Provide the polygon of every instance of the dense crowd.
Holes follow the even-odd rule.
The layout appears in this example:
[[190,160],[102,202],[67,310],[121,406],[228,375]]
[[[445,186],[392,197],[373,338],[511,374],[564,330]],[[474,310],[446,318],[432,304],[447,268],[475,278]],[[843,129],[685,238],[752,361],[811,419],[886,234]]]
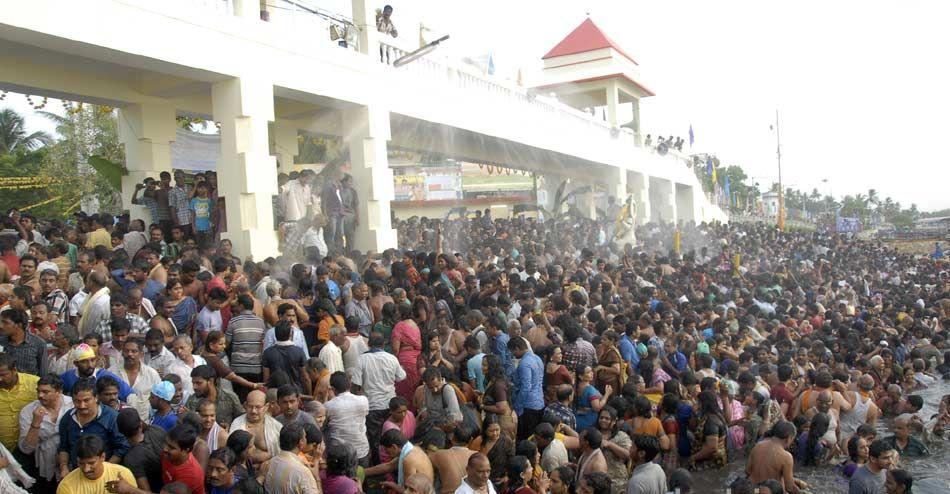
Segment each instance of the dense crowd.
[[190,187],[170,175],[143,184],[135,201],[149,207],[153,224],[103,215],[79,215],[68,224],[10,211],[0,232],[0,487],[6,492],[232,493],[591,494],[649,494],[711,492],[728,486],[693,486],[693,472],[747,461],[742,477],[729,481],[733,493],[799,493],[808,487],[794,476],[801,468],[833,467],[849,478],[851,494],[910,492],[914,481],[906,462],[939,446],[950,418],[950,400],[927,404],[916,392],[950,375],[946,335],[950,325],[950,276],[945,261],[899,253],[875,242],[815,233],[784,233],[765,225],[641,226],[638,245],[614,245],[609,223],[572,218],[555,221],[477,217],[396,221],[400,248],[372,254],[349,249],[348,198],[335,180],[314,199],[308,172],[281,180],[285,256],[243,262],[227,240],[216,241],[217,200],[211,176]]

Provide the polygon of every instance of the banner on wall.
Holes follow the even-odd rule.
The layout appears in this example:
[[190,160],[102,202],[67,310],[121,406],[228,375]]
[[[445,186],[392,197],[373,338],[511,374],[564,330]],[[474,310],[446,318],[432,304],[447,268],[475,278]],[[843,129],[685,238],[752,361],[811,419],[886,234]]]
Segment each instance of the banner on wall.
[[425,186],[426,200],[453,200],[460,199],[462,190],[461,185],[461,175],[457,173],[451,174],[425,174]]
[[393,176],[394,183],[395,201],[420,201],[425,200],[425,178],[423,175],[411,174]]
[[836,223],[836,231],[839,233],[852,233],[861,231],[861,222],[859,218],[847,217],[838,217]]
[[176,140],[170,144],[171,164],[173,169],[178,169],[192,171],[216,170],[221,152],[221,141],[220,134],[205,134],[193,132],[178,128],[176,132]]

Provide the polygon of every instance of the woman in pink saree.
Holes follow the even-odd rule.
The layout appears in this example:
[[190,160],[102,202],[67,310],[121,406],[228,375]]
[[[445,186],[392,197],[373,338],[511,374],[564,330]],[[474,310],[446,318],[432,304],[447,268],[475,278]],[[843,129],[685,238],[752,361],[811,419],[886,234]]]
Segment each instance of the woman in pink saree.
[[395,388],[397,395],[405,399],[410,403],[421,378],[417,366],[417,362],[422,346],[422,340],[420,330],[413,318],[413,312],[411,306],[399,305],[399,321],[392,330],[392,350],[408,376],[403,380],[396,383]]

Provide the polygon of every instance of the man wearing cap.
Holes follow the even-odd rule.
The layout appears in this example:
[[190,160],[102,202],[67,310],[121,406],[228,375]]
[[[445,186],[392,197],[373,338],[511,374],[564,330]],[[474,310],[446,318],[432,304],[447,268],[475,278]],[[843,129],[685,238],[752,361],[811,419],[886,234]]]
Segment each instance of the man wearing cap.
[[83,343],[75,347],[72,354],[72,358],[75,368],[68,371],[62,374],[63,388],[64,392],[68,393],[72,393],[72,387],[81,379],[91,378],[94,383],[99,377],[108,376],[114,378],[119,384],[119,398],[124,402],[133,391],[125,381],[110,371],[96,367],[96,363],[97,357],[95,351],[87,344]]
[[161,381],[153,385],[151,390],[150,401],[151,406],[154,411],[150,423],[152,425],[160,427],[166,431],[170,431],[177,424],[178,418],[176,414],[172,411],[171,403],[175,394],[175,386],[171,383],[167,381]]

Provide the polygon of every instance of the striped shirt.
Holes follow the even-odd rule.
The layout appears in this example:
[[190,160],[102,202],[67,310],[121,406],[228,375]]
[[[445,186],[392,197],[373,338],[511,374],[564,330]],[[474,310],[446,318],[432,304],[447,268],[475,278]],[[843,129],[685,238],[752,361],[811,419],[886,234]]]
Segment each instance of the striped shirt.
[[67,322],[68,310],[68,298],[62,290],[58,289],[55,289],[45,296],[45,301],[48,306],[50,312],[57,315],[57,323],[60,324]]
[[8,336],[4,335],[0,336],[0,347],[2,347],[2,352],[11,355],[14,359],[16,363],[16,370],[22,373],[31,374],[35,376],[42,376],[46,375],[48,366],[48,355],[46,343],[40,338],[27,332],[24,341],[17,345],[12,342]]
[[269,494],[284,494],[315,493],[321,491],[310,470],[294,453],[287,451],[280,451],[270,462],[265,480]]
[[251,311],[243,311],[238,315],[231,318],[225,331],[225,337],[230,346],[230,364],[235,373],[242,374],[258,374],[262,373],[261,364],[261,358],[263,351],[263,341],[266,325],[263,320]]
[[178,225],[191,225],[191,214],[189,206],[191,191],[191,187],[187,185],[184,186],[177,186],[170,189],[168,193],[169,201],[169,205],[176,217]]
[[[148,323],[141,317],[135,314],[129,313],[125,316],[129,322],[131,327],[130,334],[144,335],[149,329]],[[112,318],[110,318],[100,322],[95,331],[102,337],[103,342],[107,342],[112,340]]]

